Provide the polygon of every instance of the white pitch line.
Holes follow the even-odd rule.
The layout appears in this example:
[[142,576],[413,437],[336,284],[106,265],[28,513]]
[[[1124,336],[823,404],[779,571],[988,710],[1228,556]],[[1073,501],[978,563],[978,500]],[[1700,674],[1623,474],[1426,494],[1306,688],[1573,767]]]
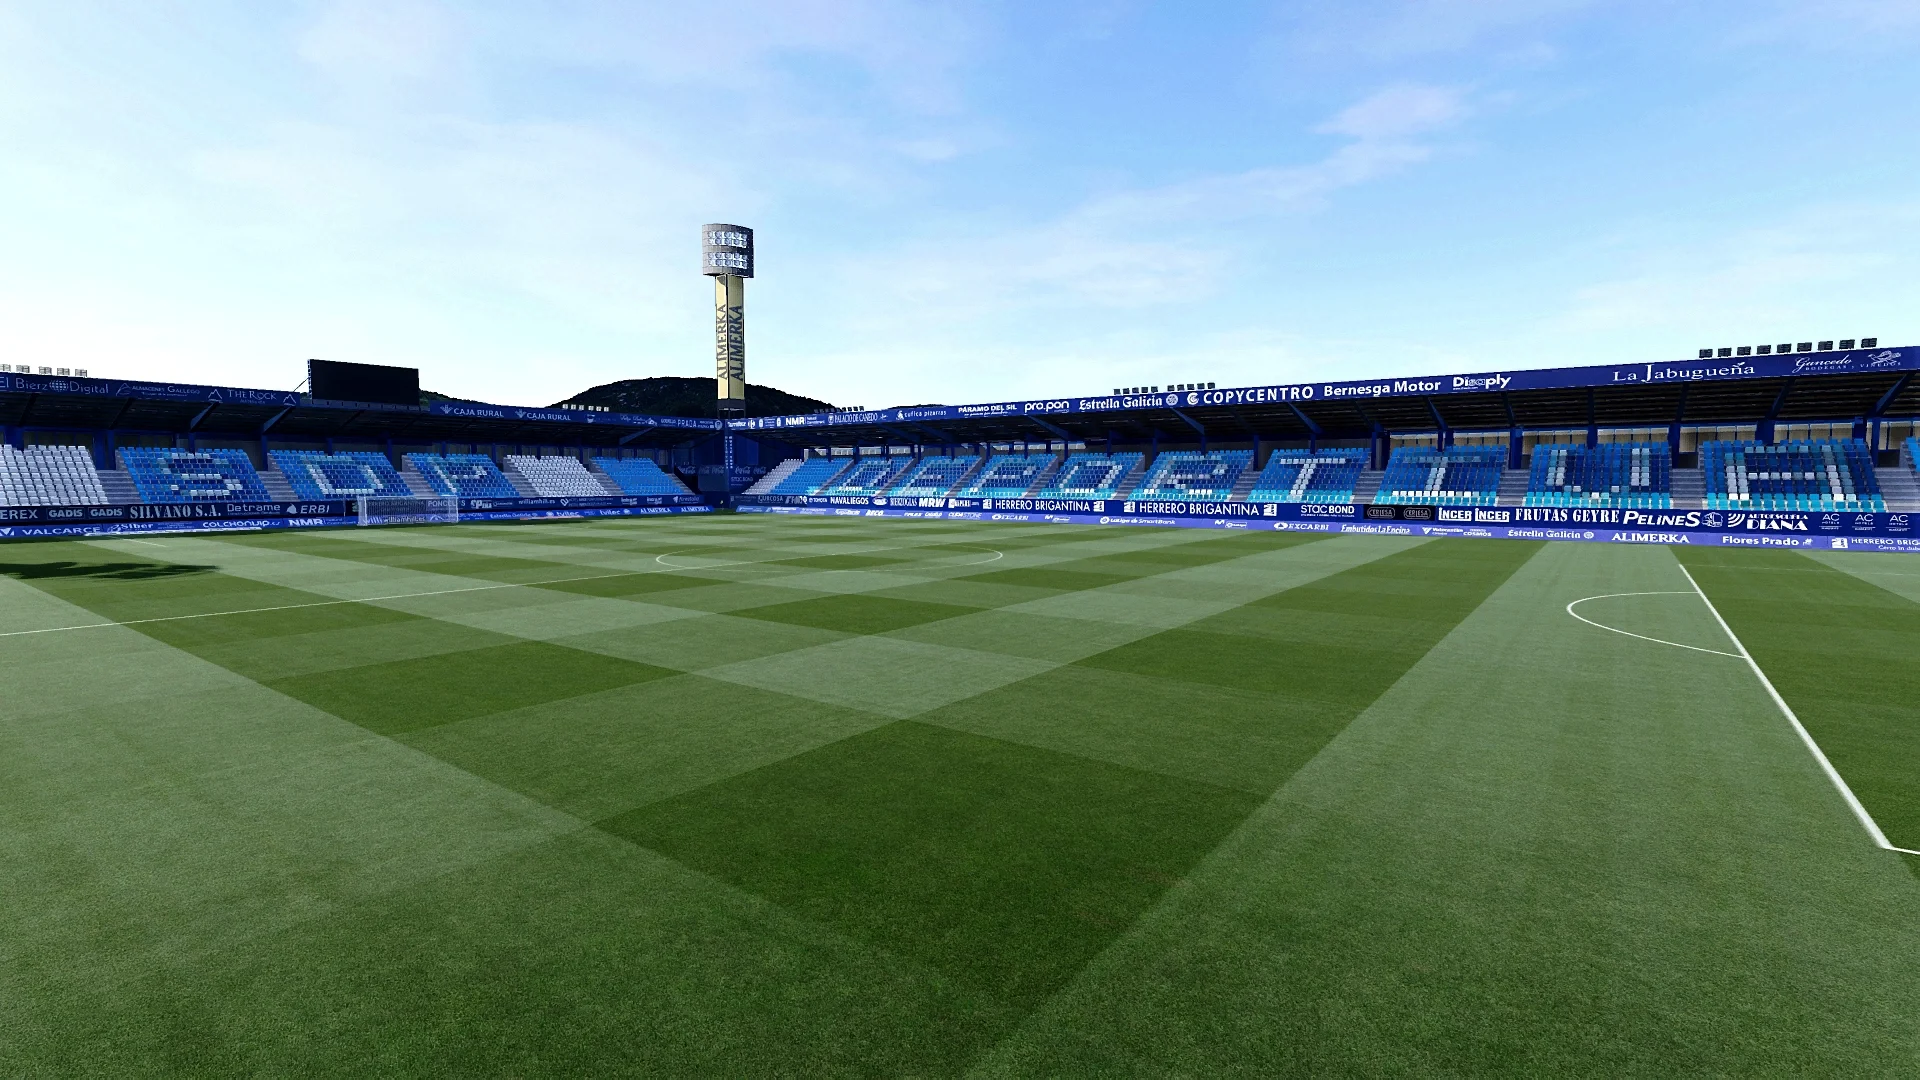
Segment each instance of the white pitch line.
[[1808,750],[1876,845],[1882,849],[1912,854],[1920,853],[1895,846],[1891,843],[1780,694],[1683,563],[1677,563],[1695,592],[1702,600],[1778,708],[1799,736]]
[[1694,594],[1687,591],[1655,591],[1651,592],[1631,592],[1590,596],[1569,603],[1566,607],[1568,614],[1583,623],[1629,637],[1679,648],[1739,659],[1739,654],[1704,648],[1633,633],[1586,618],[1574,610],[1577,605],[1594,600],[1618,597],[1656,595],[1676,595],[1689,596]]

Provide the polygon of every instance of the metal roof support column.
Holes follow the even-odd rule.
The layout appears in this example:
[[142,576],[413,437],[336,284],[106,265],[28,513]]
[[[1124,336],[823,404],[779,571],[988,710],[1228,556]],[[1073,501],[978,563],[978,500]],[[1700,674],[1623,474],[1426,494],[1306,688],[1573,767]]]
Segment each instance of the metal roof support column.
[[1913,373],[1908,372],[1900,375],[1888,391],[1879,398],[1868,414],[1866,419],[1870,426],[1870,450],[1876,454],[1881,450],[1883,419],[1884,413],[1909,383]]
[[1674,418],[1669,426],[1668,437],[1670,456],[1676,466],[1681,452],[1681,427],[1683,422],[1687,400],[1688,387],[1684,385],[1681,388]]
[[1794,385],[1794,379],[1788,378],[1761,423],[1757,425],[1756,438],[1763,443],[1770,445],[1775,442],[1775,422]]
[[398,463],[394,453],[393,441],[390,433],[384,433],[384,448],[385,456],[390,465],[397,467]]
[[1316,453],[1318,440],[1322,433],[1318,424],[1294,403],[1288,402],[1288,406],[1297,418],[1308,430],[1308,448],[1310,453]]
[[1208,450],[1208,438],[1206,430],[1203,426],[1177,408],[1169,410],[1176,416],[1193,428],[1200,436],[1201,451],[1204,455]]
[[1452,433],[1430,396],[1422,399],[1426,405],[1436,425],[1436,449],[1443,450],[1452,445]]
[[1587,414],[1586,437],[1586,444],[1589,450],[1598,446],[1598,437],[1594,391],[1590,387],[1586,393]]

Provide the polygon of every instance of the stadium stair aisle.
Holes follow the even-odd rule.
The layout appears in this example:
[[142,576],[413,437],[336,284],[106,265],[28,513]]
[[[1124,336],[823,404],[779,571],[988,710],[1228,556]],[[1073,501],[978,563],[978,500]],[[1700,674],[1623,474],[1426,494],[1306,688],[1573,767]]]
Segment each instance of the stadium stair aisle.
[[[1920,934],[1914,920],[1920,885],[1893,855],[1873,849],[1742,662],[1613,635],[1569,618],[1564,605],[1581,597],[1687,588],[1667,548],[1546,545],[1330,743],[1152,911],[980,1064],[981,1074],[1345,1073],[1486,1075],[1905,1074],[1920,1043]],[[1718,628],[1686,593],[1616,599],[1624,606],[1583,609],[1649,635],[1711,646]]]

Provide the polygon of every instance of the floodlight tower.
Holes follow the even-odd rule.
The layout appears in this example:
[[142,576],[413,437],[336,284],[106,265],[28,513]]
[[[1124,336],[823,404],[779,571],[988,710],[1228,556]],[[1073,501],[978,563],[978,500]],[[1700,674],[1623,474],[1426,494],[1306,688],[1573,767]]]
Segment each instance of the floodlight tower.
[[715,281],[716,372],[718,413],[721,417],[744,415],[746,407],[744,303],[744,280],[753,276],[754,253],[752,229],[732,224],[706,224],[702,230],[702,273]]

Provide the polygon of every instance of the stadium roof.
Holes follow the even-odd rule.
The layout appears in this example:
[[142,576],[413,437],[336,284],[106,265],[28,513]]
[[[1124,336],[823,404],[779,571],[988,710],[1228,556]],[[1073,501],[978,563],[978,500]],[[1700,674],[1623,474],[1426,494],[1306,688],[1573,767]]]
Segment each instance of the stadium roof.
[[807,445],[872,441],[944,443],[1062,438],[1143,442],[1155,436],[1188,442],[1202,435],[1213,440],[1366,438],[1379,432],[1484,431],[1752,423],[1759,421],[1838,421],[1920,415],[1920,349],[1910,347],[1731,358],[1670,363],[1531,370],[1104,396],[957,406],[928,406],[733,421],[732,429]]
[[1920,348],[1904,347],[1627,365],[1528,370],[960,405],[930,405],[727,421],[449,401],[418,407],[319,401],[292,392],[117,380],[0,374],[0,422],[10,427],[190,433],[211,438],[340,438],[425,443],[442,441],[601,446],[669,446],[727,430],[809,446],[883,442],[935,444],[1056,439],[1144,442],[1151,440],[1356,439],[1394,432],[1533,430],[1869,419],[1920,416]]
[[721,430],[718,420],[562,409],[539,409],[456,401],[414,407],[316,400],[294,392],[134,381],[0,374],[0,423],[18,427],[192,433],[201,437],[247,439],[269,436],[277,440],[338,438],[425,443],[444,441],[603,446],[650,446],[681,443]]

